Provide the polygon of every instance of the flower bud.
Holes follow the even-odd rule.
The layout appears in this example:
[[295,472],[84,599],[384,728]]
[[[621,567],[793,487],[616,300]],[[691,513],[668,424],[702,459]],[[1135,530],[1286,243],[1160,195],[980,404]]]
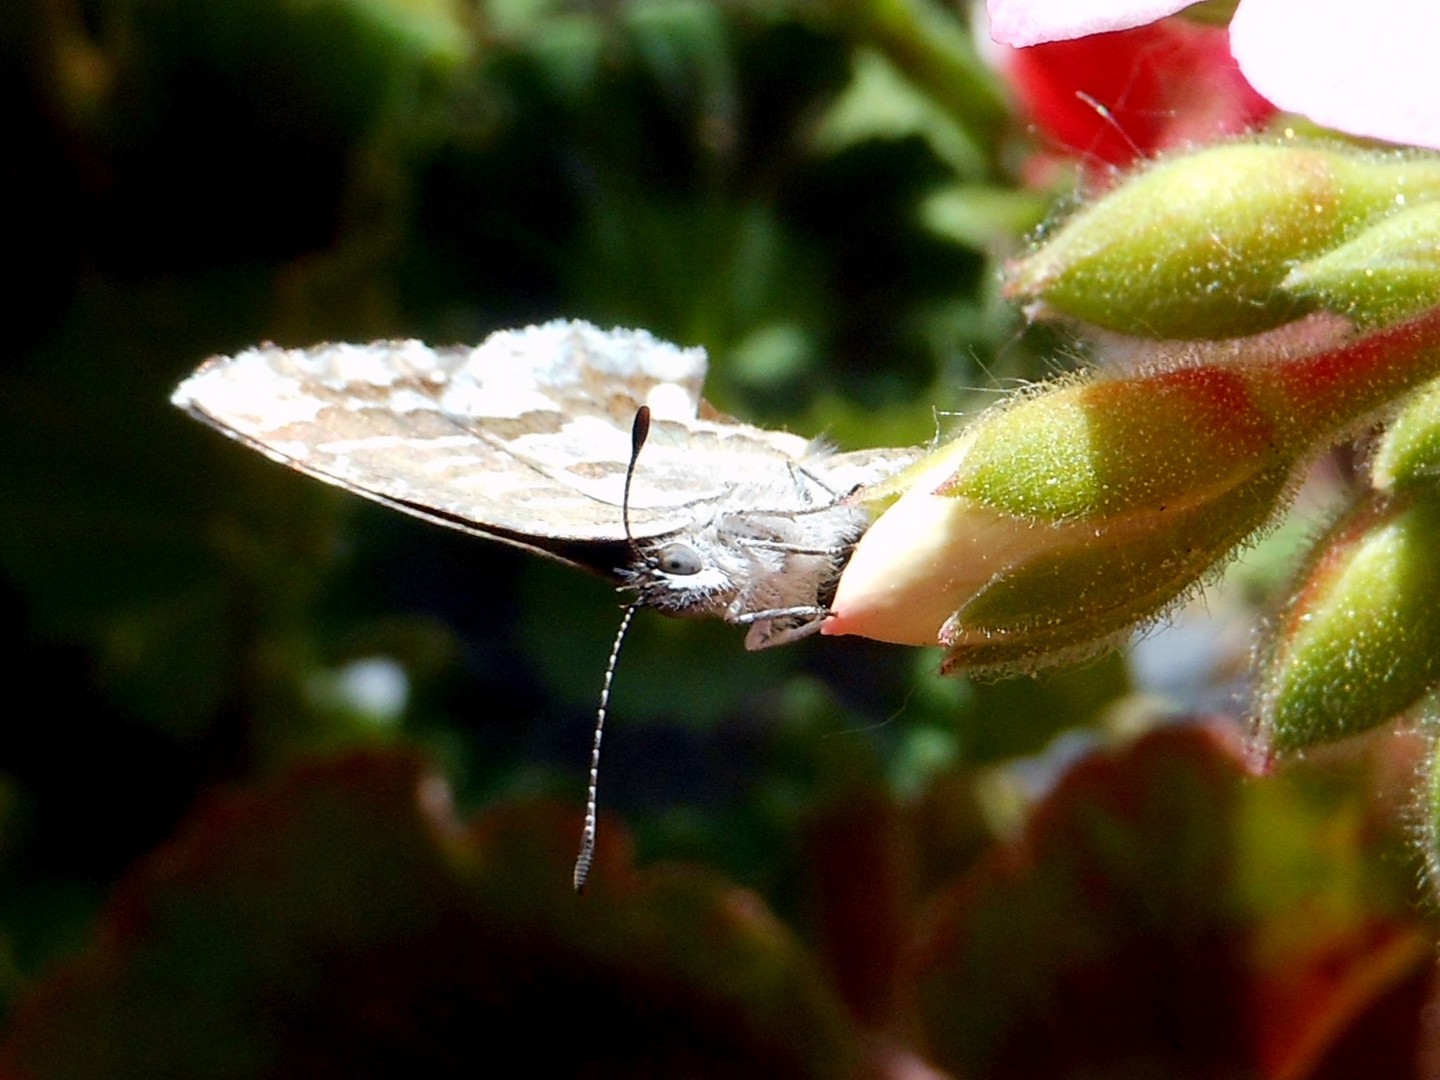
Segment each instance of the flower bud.
[[908,644],[944,644],[950,651],[946,665],[999,670],[1030,667],[1099,650],[1137,623],[1153,616],[1274,514],[1295,462],[1234,372],[1214,366],[1149,377],[1063,385],[997,412],[927,461],[911,488],[870,527],[844,574],[823,633],[851,633]]
[[1389,424],[1375,449],[1371,462],[1372,484],[1381,491],[1392,492],[1407,489],[1414,485],[1434,486],[1440,482],[1440,381],[1428,384],[1411,397]]
[[1430,202],[1398,211],[1359,232],[1352,239],[1316,258],[1291,267],[1280,286],[1301,300],[1344,315],[1359,325],[1382,325],[1394,322],[1440,304],[1440,202]]
[[1279,326],[1321,306],[1325,297],[1310,292],[1296,294],[1279,287],[1296,261],[1312,259],[1342,244],[1358,230],[1395,210],[1440,195],[1440,157],[1415,154],[1381,154],[1323,145],[1237,143],[1163,161],[1139,173],[1067,220],[1033,253],[1010,268],[1007,296],[1122,333],[1149,338],[1214,339],[1242,336]]
[[1351,344],[1296,359],[1253,352],[1224,364],[1199,365],[1127,378],[1094,379],[1054,385],[987,414],[964,436],[911,469],[908,489],[866,532],[841,578],[824,634],[855,634],[906,644],[942,644],[950,650],[946,666],[998,671],[1025,669],[1087,655],[1112,643],[1134,625],[1155,618],[1280,511],[1299,464],[1392,397],[1440,372],[1439,311]]
[[1292,751],[1358,734],[1406,711],[1440,680],[1440,560],[1434,556],[1440,544],[1440,497],[1432,492],[1415,492],[1391,498],[1377,496],[1367,501],[1339,523],[1319,546],[1277,628],[1262,667],[1259,715],[1262,735],[1275,752]]

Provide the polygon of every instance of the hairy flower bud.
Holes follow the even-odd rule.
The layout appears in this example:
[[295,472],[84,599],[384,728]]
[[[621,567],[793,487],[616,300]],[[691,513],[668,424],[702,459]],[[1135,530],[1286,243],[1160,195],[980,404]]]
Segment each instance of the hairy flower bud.
[[1359,231],[1395,211],[1440,196],[1440,159],[1432,155],[1364,152],[1335,145],[1235,143],[1163,161],[1139,173],[1069,218],[1036,250],[1011,268],[1006,294],[1041,312],[1051,310],[1124,334],[1150,338],[1217,339],[1252,334],[1279,326],[1323,305],[1326,296],[1313,288],[1291,293],[1281,286],[1295,262],[1313,259],[1340,246]]
[[1428,202],[1396,212],[1358,233],[1354,238],[1316,258],[1291,267],[1280,286],[1293,296],[1344,315],[1360,325],[1385,325],[1440,304],[1440,202]]
[[1378,496],[1366,501],[1336,526],[1318,547],[1276,629],[1261,668],[1260,732],[1274,752],[1292,751],[1363,732],[1409,709],[1440,680],[1440,561],[1435,554],[1440,535],[1440,496],[1418,491],[1392,498]]
[[1440,483],[1440,381],[1429,383],[1410,398],[1388,425],[1374,452],[1371,462],[1371,481],[1378,490],[1389,492],[1404,490],[1416,485],[1432,487]]
[[1153,616],[1274,514],[1295,460],[1233,372],[1211,367],[1140,379],[1110,380],[1057,387],[991,415],[965,437],[936,454],[910,489],[870,527],[842,578],[825,633],[852,633],[909,644],[944,644],[952,666],[1002,670],[1078,656],[1102,648],[1135,624]]
[[823,633],[852,633],[893,642],[947,646],[947,667],[998,671],[1025,669],[1085,655],[1112,643],[1133,626],[1157,616],[1282,510],[1298,466],[1341,433],[1406,389],[1440,372],[1439,311],[1342,347],[1292,359],[1254,353],[1226,363],[1203,364],[1127,378],[1093,379],[1048,387],[983,416],[969,432],[907,473],[908,490],[865,533],[842,577]]

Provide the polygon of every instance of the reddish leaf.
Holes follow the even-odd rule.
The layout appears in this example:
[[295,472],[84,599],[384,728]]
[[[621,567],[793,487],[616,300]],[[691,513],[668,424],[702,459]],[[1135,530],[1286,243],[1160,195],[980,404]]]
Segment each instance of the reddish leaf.
[[579,899],[568,888],[577,823],[571,811],[536,805],[493,812],[462,829],[450,816],[443,786],[414,755],[378,752],[306,765],[264,788],[218,796],[121,888],[104,919],[96,947],[40,986],[22,1004],[0,1062],[5,1077],[159,1077],[478,1076],[521,1062],[526,1075],[841,1077],[860,1060],[843,1012],[796,945],[755,896],[701,873],[670,870],[631,873],[624,845],[605,831],[591,890]]
[[992,852],[963,882],[939,897],[911,955],[918,1021],[939,1064],[972,1078],[1097,1076],[1302,1077],[1367,1007],[1427,965],[1429,940],[1365,855],[1353,808],[1286,778],[1249,780],[1234,742],[1203,728],[1170,728],[1151,734],[1120,752],[1095,755],[1072,770],[1034,816],[1021,843]]

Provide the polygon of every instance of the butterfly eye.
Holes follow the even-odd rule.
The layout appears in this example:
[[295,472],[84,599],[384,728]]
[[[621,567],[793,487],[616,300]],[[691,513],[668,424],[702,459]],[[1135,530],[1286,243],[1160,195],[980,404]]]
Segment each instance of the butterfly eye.
[[679,543],[665,545],[657,554],[657,565],[662,572],[670,575],[687,576],[699,573],[702,567],[699,557],[691,548]]

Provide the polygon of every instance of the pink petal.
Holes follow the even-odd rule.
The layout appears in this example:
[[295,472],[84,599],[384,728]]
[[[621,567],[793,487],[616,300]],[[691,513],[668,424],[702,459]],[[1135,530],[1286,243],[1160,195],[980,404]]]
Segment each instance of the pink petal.
[[1189,6],[1194,0],[987,0],[991,38],[997,42],[1017,47],[1029,46],[1049,41],[1067,40],[1105,32],[1126,29],[1152,22]]
[[1440,149],[1440,76],[1437,72],[1437,45],[1440,41],[1440,11],[1432,0],[1267,0],[1241,0],[1230,27],[1232,51],[1249,83],[1280,108],[1299,113],[1321,125],[1352,134]]

